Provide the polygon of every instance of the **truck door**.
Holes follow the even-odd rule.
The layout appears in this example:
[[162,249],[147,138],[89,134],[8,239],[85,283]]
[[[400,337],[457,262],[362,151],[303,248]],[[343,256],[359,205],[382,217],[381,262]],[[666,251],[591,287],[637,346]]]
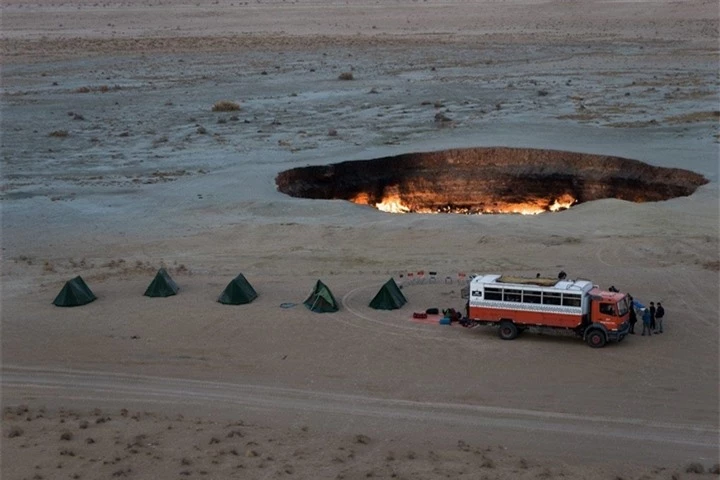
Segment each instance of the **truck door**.
[[615,309],[615,305],[610,303],[599,303],[599,318],[594,320],[602,323],[607,322],[614,322],[617,315],[617,313]]

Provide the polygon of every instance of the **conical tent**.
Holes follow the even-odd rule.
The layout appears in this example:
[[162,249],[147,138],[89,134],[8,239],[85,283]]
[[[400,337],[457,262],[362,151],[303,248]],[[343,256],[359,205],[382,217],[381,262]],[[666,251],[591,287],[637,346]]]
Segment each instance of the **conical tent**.
[[155,277],[145,291],[144,295],[150,297],[168,297],[177,294],[179,287],[170,276],[165,268],[160,268]]
[[328,287],[319,280],[318,280],[310,296],[304,301],[304,305],[313,312],[322,313],[331,312],[335,312],[339,310],[337,303],[332,293]]
[[81,306],[94,301],[96,297],[81,277],[78,276],[66,282],[66,283],[53,302],[54,305],[62,307],[66,307]]
[[234,305],[246,304],[252,302],[257,296],[256,292],[247,280],[242,273],[241,273],[230,282],[218,299],[218,302],[225,304]]
[[404,305],[407,301],[407,300],[392,277],[389,281],[384,284],[376,295],[369,304],[370,308],[387,310],[398,309]]

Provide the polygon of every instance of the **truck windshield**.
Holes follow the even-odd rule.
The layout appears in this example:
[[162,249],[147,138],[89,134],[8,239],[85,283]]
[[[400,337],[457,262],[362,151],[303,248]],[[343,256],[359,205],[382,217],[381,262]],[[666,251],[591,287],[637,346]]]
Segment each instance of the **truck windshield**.
[[617,305],[618,316],[622,317],[628,313],[627,298],[623,298]]

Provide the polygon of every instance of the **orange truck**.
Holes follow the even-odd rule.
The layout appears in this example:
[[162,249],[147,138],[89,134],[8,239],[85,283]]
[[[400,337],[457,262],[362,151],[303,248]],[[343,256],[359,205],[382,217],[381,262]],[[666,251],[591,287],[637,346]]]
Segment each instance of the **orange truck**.
[[467,327],[482,325],[498,326],[500,339],[512,340],[528,328],[550,329],[573,332],[594,348],[601,348],[611,341],[621,342],[629,331],[629,300],[626,294],[601,290],[590,281],[582,280],[513,277],[497,275],[477,275],[470,281],[466,309],[466,316],[460,323]]

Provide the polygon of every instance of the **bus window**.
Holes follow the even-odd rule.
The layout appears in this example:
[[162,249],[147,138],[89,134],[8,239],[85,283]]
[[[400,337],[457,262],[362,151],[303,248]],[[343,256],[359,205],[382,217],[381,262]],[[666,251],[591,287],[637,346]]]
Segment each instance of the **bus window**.
[[581,299],[580,295],[564,293],[562,299],[562,306],[581,307]]
[[541,302],[541,292],[539,291],[529,291],[525,290],[527,291],[523,291],[523,303],[527,303],[540,304]]
[[544,292],[543,295],[543,304],[554,305],[561,305],[561,295],[560,293],[548,292]]
[[605,303],[601,303],[599,307],[599,310],[601,314],[615,316],[615,310],[613,305],[611,304]]
[[502,300],[502,289],[498,288],[486,287],[485,290],[485,299],[488,300]]
[[509,289],[504,289],[504,292],[503,297],[504,301],[513,302],[521,302],[522,291],[521,290]]

